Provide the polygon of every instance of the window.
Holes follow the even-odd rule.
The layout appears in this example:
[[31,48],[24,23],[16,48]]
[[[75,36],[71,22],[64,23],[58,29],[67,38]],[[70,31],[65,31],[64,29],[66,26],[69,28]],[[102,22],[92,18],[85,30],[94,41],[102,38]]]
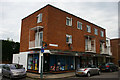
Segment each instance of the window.
[[104,33],[105,32],[101,31],[101,37],[104,37]]
[[42,13],[40,13],[37,17],[37,23],[38,23],[42,22]]
[[67,35],[66,33],[66,42],[72,44],[72,36],[71,35]]
[[36,32],[35,35],[35,47],[37,47],[42,46],[43,36],[43,31],[39,32]]
[[66,17],[66,25],[71,26],[72,26],[72,18]]
[[87,32],[91,33],[89,32],[91,32],[91,27],[87,25]]
[[88,39],[85,39],[85,50],[88,50]]
[[77,28],[82,30],[82,23],[78,21],[77,22]]
[[98,29],[95,28],[94,31],[95,35],[98,35]]

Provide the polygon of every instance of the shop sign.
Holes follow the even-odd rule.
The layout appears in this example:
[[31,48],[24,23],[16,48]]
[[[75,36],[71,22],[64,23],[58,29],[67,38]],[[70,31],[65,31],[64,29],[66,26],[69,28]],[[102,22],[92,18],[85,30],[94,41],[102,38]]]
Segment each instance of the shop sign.
[[41,53],[45,52],[44,51],[44,48],[41,48]]
[[49,44],[49,46],[59,47],[58,46],[57,44]]
[[30,51],[30,53],[39,53],[39,51]]

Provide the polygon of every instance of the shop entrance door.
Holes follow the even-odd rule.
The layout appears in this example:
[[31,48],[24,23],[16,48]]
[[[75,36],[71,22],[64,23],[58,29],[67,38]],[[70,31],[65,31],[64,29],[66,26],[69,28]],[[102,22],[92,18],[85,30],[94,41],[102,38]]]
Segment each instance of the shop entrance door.
[[48,53],[46,53],[42,56],[44,56],[43,69],[44,72],[49,72],[50,68],[50,54]]
[[75,69],[77,69],[81,67],[81,57],[80,56],[76,56],[75,59]]
[[94,65],[98,67],[98,59],[99,58],[95,57],[93,59],[93,65]]

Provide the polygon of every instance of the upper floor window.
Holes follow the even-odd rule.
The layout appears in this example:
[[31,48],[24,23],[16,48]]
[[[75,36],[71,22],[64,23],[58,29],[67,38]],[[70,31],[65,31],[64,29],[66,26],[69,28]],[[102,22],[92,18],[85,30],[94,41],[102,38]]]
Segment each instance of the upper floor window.
[[97,35],[98,35],[98,29],[94,28],[94,34]]
[[72,35],[70,35],[66,34],[66,42],[72,44]]
[[101,37],[104,37],[104,33],[105,32],[101,31]]
[[78,21],[77,22],[77,28],[82,30],[82,23]]
[[42,13],[40,13],[37,17],[37,23],[38,23],[42,22]]
[[35,45],[36,47],[41,46],[42,46],[43,36],[43,31],[39,32],[36,32],[35,35]]
[[87,25],[87,32],[91,33],[89,32],[91,32],[91,27]]
[[72,26],[72,18],[66,17],[66,25],[71,26]]

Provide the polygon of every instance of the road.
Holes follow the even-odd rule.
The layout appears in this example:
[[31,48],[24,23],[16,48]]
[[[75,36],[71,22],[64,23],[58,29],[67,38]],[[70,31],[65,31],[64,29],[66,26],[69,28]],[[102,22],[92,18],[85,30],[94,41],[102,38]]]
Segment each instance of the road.
[[[76,76],[68,77],[68,78],[61,78],[61,79],[43,79],[43,80],[120,80],[120,71],[117,71],[117,72],[102,72],[101,75],[94,75],[88,78],[88,77],[83,76],[83,77],[76,77]],[[19,79],[19,80],[37,80],[37,79],[32,79],[27,77],[26,78],[21,78],[21,79]],[[10,80],[10,79],[5,77],[5,78],[2,78],[2,76],[0,76],[0,80]],[[119,77],[119,78],[118,77]],[[15,80],[16,80],[16,79]],[[18,80],[18,79],[17,79]],[[39,80],[39,79],[38,80]]]
[[120,71],[115,71],[117,72],[101,72],[101,74],[99,75],[94,75],[90,77],[89,78],[84,76],[84,77],[79,76],[81,77],[77,77],[75,76],[64,79],[65,80],[120,80]]

